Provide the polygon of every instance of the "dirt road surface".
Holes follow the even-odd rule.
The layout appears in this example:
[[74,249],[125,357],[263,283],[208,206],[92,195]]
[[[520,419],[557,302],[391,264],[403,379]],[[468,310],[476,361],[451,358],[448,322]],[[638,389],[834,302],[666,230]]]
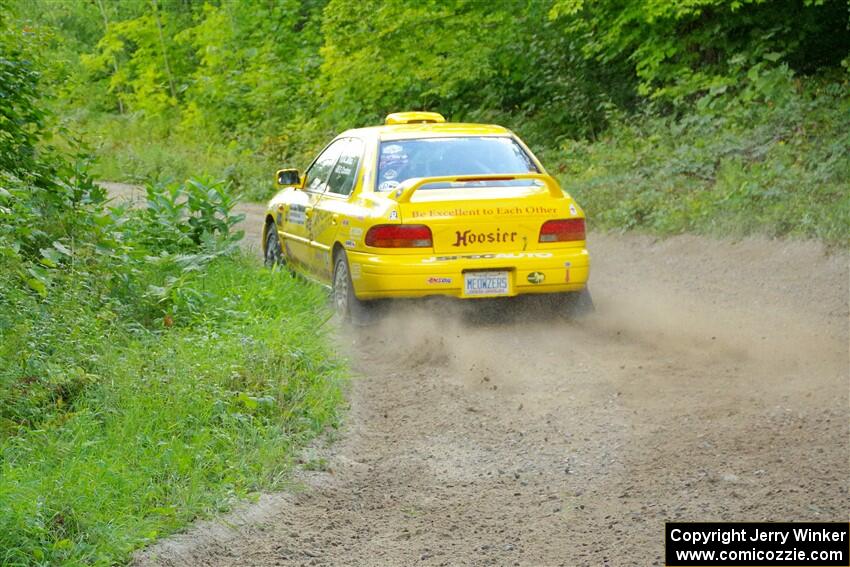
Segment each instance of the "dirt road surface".
[[[844,252],[825,253],[819,244],[751,239],[733,242],[686,236],[664,239],[594,233],[588,238],[593,258],[592,287],[599,311],[587,319],[570,323],[544,313],[516,310],[512,321],[484,323],[431,305],[406,305],[375,328],[339,331],[340,346],[357,372],[349,391],[350,408],[338,440],[328,447],[311,447],[304,459],[324,470],[298,470],[292,490],[264,496],[222,518],[203,522],[138,554],[137,565],[522,565],[662,565],[664,521],[848,521],[850,513],[850,368],[848,364],[848,255]],[[258,242],[262,207],[247,204],[249,242]]]

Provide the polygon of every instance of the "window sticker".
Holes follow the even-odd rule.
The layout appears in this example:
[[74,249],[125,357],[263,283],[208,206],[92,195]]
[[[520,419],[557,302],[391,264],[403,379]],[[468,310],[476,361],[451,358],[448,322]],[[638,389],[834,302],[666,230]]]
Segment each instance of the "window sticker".
[[295,204],[291,205],[287,215],[287,222],[294,224],[305,224],[306,219],[305,208],[303,205]]
[[392,180],[388,180],[381,183],[378,188],[379,191],[390,191],[397,188],[400,184],[396,181]]

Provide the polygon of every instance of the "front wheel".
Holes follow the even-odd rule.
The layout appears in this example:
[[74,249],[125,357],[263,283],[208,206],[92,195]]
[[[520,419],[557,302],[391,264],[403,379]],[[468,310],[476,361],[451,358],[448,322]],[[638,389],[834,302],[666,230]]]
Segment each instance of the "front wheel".
[[332,297],[335,311],[345,321],[349,321],[353,324],[360,326],[374,322],[374,307],[371,302],[365,302],[358,299],[355,294],[347,257],[344,251],[339,251],[335,256]]

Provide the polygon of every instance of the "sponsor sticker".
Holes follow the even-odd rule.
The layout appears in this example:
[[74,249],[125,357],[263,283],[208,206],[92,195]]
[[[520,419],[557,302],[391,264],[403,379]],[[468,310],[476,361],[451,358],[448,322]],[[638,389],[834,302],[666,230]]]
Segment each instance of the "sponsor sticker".
[[458,260],[477,260],[500,259],[542,258],[551,258],[553,253],[545,252],[520,252],[516,253],[498,253],[476,254],[453,255],[447,256],[435,256],[423,259],[421,263],[428,263]]
[[350,240],[350,239],[345,241],[344,246],[347,248],[354,248],[356,244],[354,240]]
[[396,220],[399,218],[398,211],[396,210],[392,210],[389,214],[389,219],[392,220]]
[[427,279],[427,283],[430,285],[438,285],[451,284],[453,280],[449,277],[438,277],[432,276]]
[[570,215],[575,216],[577,215],[577,210],[574,204],[571,203],[569,206]]
[[392,169],[389,169],[383,172],[383,178],[386,180],[392,180],[396,178],[397,174],[396,170]]
[[302,205],[291,205],[288,212],[287,217],[287,222],[294,224],[305,224],[306,218],[305,211],[305,207]]
[[389,180],[383,182],[379,184],[378,189],[380,191],[391,191],[395,189],[399,186],[398,182],[393,180]]
[[542,283],[545,279],[545,274],[536,271],[528,274],[527,278],[528,282],[536,285]]
[[351,227],[350,232],[350,236],[355,239],[360,237],[363,233],[363,229],[359,227]]

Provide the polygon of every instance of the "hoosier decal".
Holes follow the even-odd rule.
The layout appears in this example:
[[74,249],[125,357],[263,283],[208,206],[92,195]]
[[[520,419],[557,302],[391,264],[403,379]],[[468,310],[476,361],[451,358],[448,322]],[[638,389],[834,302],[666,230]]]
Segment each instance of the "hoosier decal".
[[479,243],[497,243],[514,242],[518,233],[514,231],[512,232],[503,231],[498,227],[495,232],[474,232],[470,230],[460,231],[456,231],[456,241],[452,246],[459,247]]

